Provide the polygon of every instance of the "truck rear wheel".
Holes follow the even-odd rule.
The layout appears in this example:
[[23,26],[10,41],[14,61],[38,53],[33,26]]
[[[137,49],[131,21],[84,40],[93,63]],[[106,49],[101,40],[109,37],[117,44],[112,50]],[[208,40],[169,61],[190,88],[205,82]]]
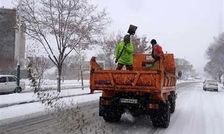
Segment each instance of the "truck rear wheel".
[[121,115],[120,113],[116,113],[115,111],[108,112],[108,111],[104,113],[103,118],[106,122],[116,122],[120,121]]
[[99,115],[104,117],[102,118],[107,122],[116,122],[120,121],[121,116],[122,114],[118,109],[113,107],[114,106],[104,106],[100,105],[99,113],[100,111]]
[[170,105],[168,100],[166,103],[161,103],[159,107],[159,110],[158,111],[154,111],[151,115],[150,118],[151,116],[152,123],[154,127],[158,127],[167,128],[169,126],[170,118]]
[[170,113],[174,113],[175,109],[176,101],[176,97],[175,92],[171,92],[170,96],[169,97],[170,109]]

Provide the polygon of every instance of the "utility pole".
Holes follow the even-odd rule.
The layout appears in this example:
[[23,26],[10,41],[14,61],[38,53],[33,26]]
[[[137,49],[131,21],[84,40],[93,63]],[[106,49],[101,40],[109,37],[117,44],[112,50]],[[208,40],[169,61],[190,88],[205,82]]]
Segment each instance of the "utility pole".
[[17,90],[19,90],[20,86],[20,47],[21,43],[20,45],[21,41],[21,12],[22,0],[19,1],[18,12],[18,34],[17,38],[18,36],[17,42],[16,46],[17,44],[17,55],[18,53],[17,58]]

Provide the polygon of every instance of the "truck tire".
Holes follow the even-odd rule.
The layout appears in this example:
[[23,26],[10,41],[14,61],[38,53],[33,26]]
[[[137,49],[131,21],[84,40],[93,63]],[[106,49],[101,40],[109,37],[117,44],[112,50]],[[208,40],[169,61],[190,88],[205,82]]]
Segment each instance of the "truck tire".
[[103,118],[106,122],[119,122],[120,121],[121,115],[120,113],[116,113],[115,111],[108,112],[108,111],[104,113]]
[[174,113],[176,104],[176,97],[175,92],[171,92],[170,96],[169,97],[170,109],[170,113]]
[[99,110],[99,115],[104,117],[102,118],[107,122],[116,122],[120,121],[120,119],[122,114],[118,109],[113,107],[114,106],[106,106],[100,105]]
[[167,128],[169,126],[170,118],[170,105],[168,100],[166,103],[161,103],[159,107],[159,110],[158,111],[154,111],[151,115],[150,118],[151,116],[152,123],[154,127],[158,127]]
[[131,115],[134,117],[139,117],[141,114],[142,113],[136,112],[131,112]]
[[143,111],[145,110],[138,108],[140,107],[136,107],[129,109],[130,112],[133,117],[138,117],[143,114]]

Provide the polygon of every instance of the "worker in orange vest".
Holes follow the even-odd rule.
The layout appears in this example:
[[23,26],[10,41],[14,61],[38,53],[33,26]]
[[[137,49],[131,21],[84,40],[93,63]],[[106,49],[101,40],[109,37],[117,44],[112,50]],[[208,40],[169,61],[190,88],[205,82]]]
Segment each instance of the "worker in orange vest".
[[150,43],[152,44],[152,57],[156,60],[154,62],[158,61],[159,59],[163,59],[164,57],[164,53],[161,46],[159,45],[155,39],[152,39]]

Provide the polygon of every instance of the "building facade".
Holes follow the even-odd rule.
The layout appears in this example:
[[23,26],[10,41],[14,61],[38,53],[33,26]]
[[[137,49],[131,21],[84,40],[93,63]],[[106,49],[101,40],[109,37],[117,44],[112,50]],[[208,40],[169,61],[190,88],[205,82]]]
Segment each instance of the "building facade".
[[[18,37],[19,31],[18,33],[16,9],[10,9],[0,8],[0,72],[14,72],[16,69],[17,64],[17,60],[20,59],[22,65],[22,61],[24,61],[25,57],[25,37],[24,32],[20,33],[20,34]],[[20,38],[20,39],[18,38],[19,36]],[[21,43],[20,44],[20,45],[17,44]],[[17,57],[19,56],[20,58]]]

